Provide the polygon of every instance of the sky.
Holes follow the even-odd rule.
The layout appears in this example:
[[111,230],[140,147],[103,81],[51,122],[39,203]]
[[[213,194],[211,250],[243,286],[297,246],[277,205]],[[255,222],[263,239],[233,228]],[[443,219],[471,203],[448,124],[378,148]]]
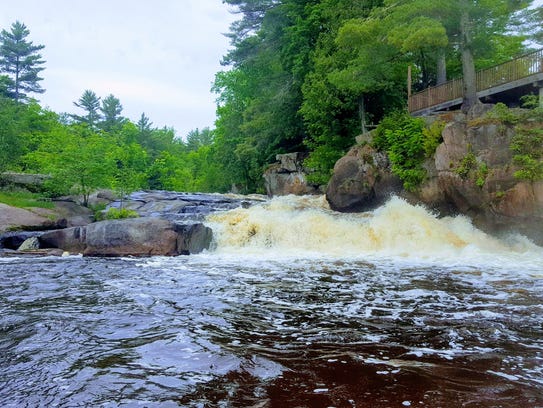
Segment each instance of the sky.
[[27,40],[46,46],[40,53],[45,61],[41,84],[46,93],[32,95],[44,106],[56,112],[84,113],[73,104],[88,88],[103,98],[111,94],[118,98],[123,106],[122,115],[137,123],[143,112],[152,121],[154,127],[173,126],[178,137],[185,137],[191,130],[214,126],[217,96],[210,91],[216,73],[226,68],[219,64],[229,48],[229,40],[224,36],[232,22],[238,18],[221,0],[19,0],[3,2],[0,12],[0,29],[9,30],[14,21],[25,23],[30,32]]

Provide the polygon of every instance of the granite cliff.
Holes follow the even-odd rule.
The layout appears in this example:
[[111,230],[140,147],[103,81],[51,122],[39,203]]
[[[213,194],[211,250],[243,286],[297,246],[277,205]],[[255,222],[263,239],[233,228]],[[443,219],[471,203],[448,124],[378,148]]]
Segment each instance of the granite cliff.
[[[410,203],[421,204],[433,209],[441,215],[465,214],[471,218],[475,226],[492,233],[522,233],[539,245],[543,245],[543,181],[533,176],[533,169],[526,171],[515,157],[514,145],[519,143],[515,137],[521,130],[514,124],[475,116],[456,113],[444,118],[447,122],[442,134],[442,140],[432,157],[424,162],[423,167],[426,171],[426,179],[413,191],[406,191],[398,177],[392,173],[390,162],[386,154],[375,149],[367,142],[356,145],[336,163],[333,176],[327,187],[326,196],[331,208],[344,212],[369,210],[382,204],[392,195],[404,196]],[[532,154],[537,159],[529,165],[541,166],[541,159],[535,151],[541,148],[541,140],[536,137],[530,141]],[[536,130],[536,135],[543,127],[541,121],[533,120],[522,128]]]

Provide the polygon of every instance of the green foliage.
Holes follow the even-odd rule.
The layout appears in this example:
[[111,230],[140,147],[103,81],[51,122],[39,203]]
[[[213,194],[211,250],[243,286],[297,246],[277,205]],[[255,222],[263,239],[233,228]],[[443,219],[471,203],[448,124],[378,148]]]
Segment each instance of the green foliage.
[[443,132],[445,126],[445,122],[438,120],[431,123],[430,126],[425,127],[423,130],[424,141],[423,142],[425,155],[428,159],[434,154],[436,150],[439,145],[443,140],[442,132]]
[[483,187],[486,181],[486,179],[488,175],[489,170],[487,164],[483,162],[479,164],[476,175],[476,182],[475,182],[478,187],[481,188]]
[[140,216],[139,215],[136,211],[124,208],[109,208],[101,218],[101,219],[106,220],[126,219],[129,218],[137,218]]
[[495,120],[506,125],[515,125],[521,120],[521,116],[513,110],[508,108],[504,103],[496,103],[490,111],[485,114],[487,119]]
[[91,90],[85,90],[84,92],[77,102],[73,102],[75,106],[84,110],[85,112],[84,116],[75,115],[71,115],[73,119],[80,123],[84,123],[88,125],[93,130],[101,118],[100,111],[99,113],[100,105],[100,98]]
[[473,152],[469,152],[461,161],[455,171],[463,180],[467,179],[471,171],[477,167],[477,161],[476,157]]
[[377,149],[386,151],[392,164],[392,172],[398,176],[404,183],[404,188],[409,191],[415,190],[425,177],[427,172],[421,167],[426,155],[425,146],[431,143],[426,141],[426,136],[424,132],[425,126],[424,120],[420,118],[414,118],[403,112],[396,112],[386,117],[379,125],[374,140],[374,145]]
[[529,95],[524,95],[520,98],[521,106],[522,107],[528,109],[534,109],[539,107],[539,96],[534,94],[527,94]]
[[101,102],[100,110],[103,120],[99,123],[99,127],[103,130],[107,132],[112,132],[119,131],[122,127],[125,120],[121,115],[123,109],[122,105],[118,99],[111,94],[104,98]]
[[534,181],[543,180],[543,130],[541,127],[541,122],[537,125],[527,123],[516,127],[516,132],[513,138],[510,146],[514,153],[513,159],[515,164],[521,167],[515,173],[515,177],[522,180]]
[[4,190],[0,192],[0,203],[6,204],[10,206],[22,208],[53,208],[54,204],[50,201],[46,200],[40,195],[24,191],[10,191]]

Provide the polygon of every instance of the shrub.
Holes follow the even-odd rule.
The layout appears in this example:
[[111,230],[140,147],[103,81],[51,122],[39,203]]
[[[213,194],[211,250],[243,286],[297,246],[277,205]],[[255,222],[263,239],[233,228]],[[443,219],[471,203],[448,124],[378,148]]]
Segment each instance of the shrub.
[[543,129],[538,127],[523,125],[525,126],[517,126],[515,135],[512,140],[510,148],[515,153],[513,159],[514,163],[521,167],[515,173],[515,177],[519,179],[532,181],[543,180]]
[[124,208],[109,208],[103,215],[103,219],[107,220],[122,219],[131,218],[135,218],[139,217],[139,215],[136,211]]
[[441,133],[444,126],[443,122],[438,121],[427,127],[423,119],[411,117],[407,112],[395,112],[383,119],[376,130],[376,134],[373,140],[373,145],[376,149],[387,152],[392,165],[392,172],[402,180],[405,189],[409,191],[415,190],[425,178],[426,172],[422,167],[425,158],[431,156],[441,141]]

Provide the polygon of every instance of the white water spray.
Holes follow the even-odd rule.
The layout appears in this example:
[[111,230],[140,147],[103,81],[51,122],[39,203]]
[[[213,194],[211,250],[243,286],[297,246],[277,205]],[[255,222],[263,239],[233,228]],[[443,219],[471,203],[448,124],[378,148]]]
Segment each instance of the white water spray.
[[263,204],[246,209],[241,208],[208,217],[208,223],[214,229],[216,252],[252,254],[264,256],[294,256],[315,255],[335,257],[399,257],[413,259],[428,259],[457,262],[464,259],[492,261],[504,256],[514,262],[528,261],[543,264],[541,249],[526,239],[518,237],[514,240],[505,241],[492,237],[473,227],[468,218],[462,216],[439,218],[423,207],[410,205],[402,199],[394,197],[385,205],[371,212],[356,214],[337,213],[329,209],[324,197],[306,197],[287,196],[275,198]]

